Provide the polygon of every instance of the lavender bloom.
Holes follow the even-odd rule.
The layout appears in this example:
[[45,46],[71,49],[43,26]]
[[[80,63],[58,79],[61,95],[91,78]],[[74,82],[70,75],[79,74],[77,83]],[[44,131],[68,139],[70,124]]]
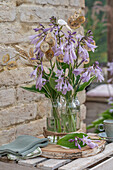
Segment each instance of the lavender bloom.
[[67,50],[65,50],[65,54],[63,59],[64,63],[70,64],[69,63],[69,51]]
[[108,65],[109,69],[108,67],[108,71],[110,72],[110,75],[113,75],[113,62],[109,62]]
[[90,43],[89,43],[85,40],[84,40],[87,46],[94,52],[94,49],[98,47],[94,45]]
[[73,88],[69,82],[68,83],[68,89],[67,87],[68,91],[74,90],[73,89]]
[[99,144],[97,144],[93,142],[90,142],[86,144],[92,149],[99,146],[97,145]]
[[65,94],[67,93],[68,89],[68,87],[66,82],[65,80],[65,85],[64,83],[62,94],[66,95]]
[[56,80],[54,81],[59,83],[54,87],[59,91],[63,90],[62,89],[62,87],[64,83],[64,77],[58,76],[60,77]]
[[56,77],[62,76],[64,73],[63,69],[61,70],[57,70],[56,73]]
[[109,112],[112,113],[113,113],[113,109],[109,109]]
[[90,79],[90,72],[89,74],[87,70],[85,73],[83,73],[81,77],[83,83],[84,82],[88,82]]
[[113,104],[113,97],[110,97],[108,100],[108,104]]
[[42,78],[42,72],[38,77],[36,83],[36,89],[37,89],[41,90],[43,85],[45,85],[46,79]]
[[85,59],[89,58],[89,54],[87,50],[80,45],[79,46],[79,54],[82,59],[87,60]]
[[96,68],[95,69],[95,76],[97,77],[97,81],[98,81],[102,82],[104,79],[104,77],[102,75],[100,70]]
[[72,142],[74,142],[74,139],[69,139],[70,144]]
[[29,76],[34,77],[35,80],[37,76],[37,71],[38,67],[31,73],[31,75]]
[[75,76],[80,75],[84,70],[84,68],[79,68],[77,69],[73,69],[75,70],[71,73],[75,74]]

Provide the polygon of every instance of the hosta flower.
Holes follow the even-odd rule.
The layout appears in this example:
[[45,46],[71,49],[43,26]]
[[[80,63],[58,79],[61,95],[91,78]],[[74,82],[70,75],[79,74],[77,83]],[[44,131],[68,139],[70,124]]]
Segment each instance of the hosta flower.
[[97,81],[98,81],[102,82],[104,79],[104,78],[100,70],[96,68],[95,69],[95,76],[97,77]]
[[34,79],[37,77],[37,72],[38,66],[31,74],[30,76],[35,78]]
[[97,46],[87,42],[88,41],[84,40],[86,44],[88,47],[89,48],[94,52],[94,49],[98,47]]
[[56,80],[54,81],[58,83],[55,87],[58,91],[61,91],[64,84],[64,77],[58,76],[60,77]]
[[85,60],[89,58],[89,54],[87,50],[80,45],[79,46],[79,56],[83,59]]
[[42,72],[38,77],[36,83],[36,89],[37,89],[41,90],[43,85],[45,85],[46,79],[42,78]]
[[74,69],[73,74],[76,76],[81,74],[84,70],[84,68],[77,68],[79,69]]
[[113,62],[109,62],[108,65],[109,69],[108,67],[108,71],[110,72],[110,75],[113,75]]

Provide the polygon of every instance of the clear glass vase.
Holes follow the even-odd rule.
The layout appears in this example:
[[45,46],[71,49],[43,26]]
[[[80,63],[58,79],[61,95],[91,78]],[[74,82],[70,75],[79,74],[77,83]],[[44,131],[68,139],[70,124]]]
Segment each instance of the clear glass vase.
[[52,107],[51,114],[48,118],[47,116],[47,130],[49,131],[56,132],[60,134],[61,133],[67,133],[74,132],[80,129],[80,103],[77,98],[73,99],[73,97],[71,100],[71,98],[67,100],[62,98],[60,100],[56,100],[52,103]]

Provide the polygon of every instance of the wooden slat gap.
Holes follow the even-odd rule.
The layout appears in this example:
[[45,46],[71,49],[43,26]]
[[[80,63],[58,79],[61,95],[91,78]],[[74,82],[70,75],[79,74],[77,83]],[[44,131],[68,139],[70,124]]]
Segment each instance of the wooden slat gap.
[[42,160],[37,163],[34,164],[34,167],[37,167],[38,164],[46,161],[50,159],[49,158],[45,158],[47,159]]
[[104,158],[101,160],[100,160],[97,162],[87,167],[85,170],[87,170],[94,167],[107,160],[111,158],[112,156],[113,158],[113,156],[109,155],[111,156],[108,156]]

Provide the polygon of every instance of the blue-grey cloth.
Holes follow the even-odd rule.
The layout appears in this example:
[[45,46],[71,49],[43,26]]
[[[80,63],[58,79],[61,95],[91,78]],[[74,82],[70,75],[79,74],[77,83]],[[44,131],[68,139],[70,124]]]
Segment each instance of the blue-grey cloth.
[[12,154],[18,156],[24,156],[30,153],[36,149],[38,147],[44,147],[48,145],[48,139],[46,138],[38,138],[33,136],[25,135],[21,135],[23,136],[19,136],[12,142],[11,143],[0,146],[0,154],[1,156],[9,154]]

